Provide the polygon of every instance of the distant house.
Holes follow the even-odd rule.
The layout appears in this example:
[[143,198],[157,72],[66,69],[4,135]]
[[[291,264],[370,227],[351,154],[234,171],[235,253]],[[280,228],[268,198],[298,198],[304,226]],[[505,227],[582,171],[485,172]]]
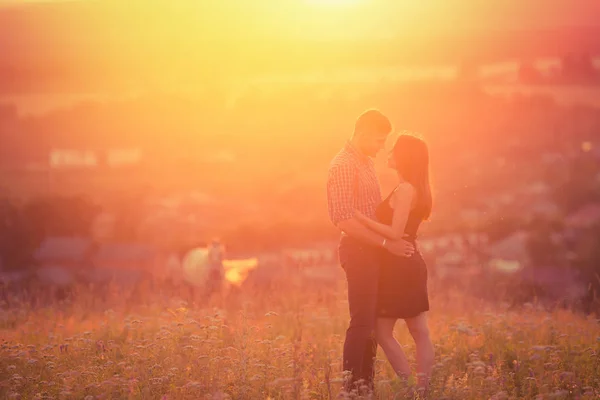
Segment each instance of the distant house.
[[591,227],[596,224],[600,223],[600,204],[596,203],[592,203],[587,205],[568,215],[565,220],[565,225],[570,228],[579,229],[583,229]]
[[490,266],[501,266],[511,265],[511,269],[517,269],[523,266],[527,264],[529,260],[529,253],[527,247],[527,242],[528,236],[527,232],[522,231],[518,231],[502,240],[496,242],[489,245],[487,253],[490,259]]
[[448,235],[444,236],[442,236],[432,239],[433,243],[432,247],[443,250],[447,249],[451,246],[453,241],[453,237]]
[[48,237],[42,241],[40,245],[35,251],[33,255],[35,260],[42,266],[58,263],[69,265],[79,265],[89,253],[93,244],[88,238],[78,237]]
[[91,258],[91,262],[93,269],[90,273],[90,280],[97,283],[113,281],[120,284],[134,284],[140,281],[144,275],[153,274],[157,266],[157,261],[158,253],[153,247],[141,244],[129,243],[109,243],[100,246]]
[[552,164],[563,163],[566,161],[566,157],[564,154],[555,152],[548,152],[542,155],[542,162],[546,164]]
[[9,286],[13,284],[17,284],[27,279],[30,275],[29,271],[4,271],[0,269],[0,287],[3,285],[7,285]]
[[152,246],[142,244],[130,243],[110,243],[101,245],[92,257],[93,265],[99,267],[133,269],[142,269],[146,268],[153,262],[157,252]]
[[238,258],[246,258],[257,257],[259,265],[281,265],[282,257],[280,252],[268,252],[261,252],[254,254],[236,254],[235,257]]
[[534,215],[547,217],[551,217],[560,215],[560,208],[555,203],[550,200],[546,199],[541,199],[543,200],[538,201],[531,205],[531,214]]
[[546,195],[548,194],[550,190],[550,186],[545,182],[540,180],[533,182],[525,188],[525,193],[529,194],[540,195]]
[[94,151],[89,150],[67,149],[52,149],[49,154],[49,166],[52,168],[85,168],[96,167],[98,164],[98,158]]
[[485,215],[488,213],[484,210],[482,210],[475,208],[466,208],[461,210],[459,215],[462,221],[470,226],[477,226],[478,222],[485,218]]
[[74,281],[75,278],[82,273],[87,265],[92,249],[92,243],[89,239],[80,237],[47,237],[35,251],[33,255],[34,259],[38,265],[37,276],[42,282],[51,284],[62,285],[67,285]]
[[436,268],[443,270],[443,269],[448,268],[454,269],[459,267],[464,266],[465,260],[463,252],[456,251],[448,251],[443,254],[439,255],[436,260]]

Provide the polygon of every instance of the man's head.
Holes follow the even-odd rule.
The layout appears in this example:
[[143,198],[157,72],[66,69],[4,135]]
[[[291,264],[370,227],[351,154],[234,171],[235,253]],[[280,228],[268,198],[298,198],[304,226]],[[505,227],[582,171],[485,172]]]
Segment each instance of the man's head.
[[356,122],[352,139],[352,143],[358,148],[358,150],[367,156],[374,157],[384,147],[387,136],[392,132],[392,125],[388,118],[379,111],[374,109],[366,111],[360,115]]

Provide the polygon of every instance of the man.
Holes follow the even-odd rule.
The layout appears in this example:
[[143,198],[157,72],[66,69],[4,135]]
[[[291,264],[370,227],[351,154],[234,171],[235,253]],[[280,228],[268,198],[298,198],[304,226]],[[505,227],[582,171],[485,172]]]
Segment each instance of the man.
[[409,256],[414,252],[414,245],[403,240],[391,241],[370,230],[354,216],[354,209],[374,219],[376,208],[382,201],[380,187],[372,159],[383,147],[392,129],[389,119],[377,110],[368,110],[357,119],[352,137],[330,163],[327,185],[328,211],[332,223],[342,231],[339,248],[339,259],[347,277],[350,321],[346,334],[343,353],[343,369],[351,373],[347,389],[363,384],[372,390],[374,375],[374,363],[377,347],[374,336],[379,268],[378,259],[382,248],[398,255]]

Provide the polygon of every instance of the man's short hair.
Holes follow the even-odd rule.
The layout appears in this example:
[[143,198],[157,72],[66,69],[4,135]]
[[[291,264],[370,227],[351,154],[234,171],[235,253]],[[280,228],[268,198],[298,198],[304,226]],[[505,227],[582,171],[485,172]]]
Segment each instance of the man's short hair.
[[354,133],[382,134],[383,135],[391,133],[392,129],[392,125],[390,121],[384,114],[379,111],[375,109],[371,109],[362,113],[355,122],[355,126]]

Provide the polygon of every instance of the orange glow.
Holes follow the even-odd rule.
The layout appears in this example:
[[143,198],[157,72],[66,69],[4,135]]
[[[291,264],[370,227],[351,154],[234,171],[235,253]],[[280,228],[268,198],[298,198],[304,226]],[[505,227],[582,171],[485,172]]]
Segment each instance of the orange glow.
[[258,264],[258,260],[255,257],[250,259],[223,260],[223,263],[225,271],[225,277],[227,281],[236,286],[240,286],[244,282],[248,275],[251,271],[257,268]]
[[306,0],[309,4],[319,6],[330,6],[334,7],[347,6],[351,6],[356,5],[361,2],[364,1],[368,1],[366,0]]
[[[118,91],[120,96],[151,91],[203,91],[206,84],[221,84],[225,77],[234,79],[233,86],[260,75],[352,67],[378,63],[387,67],[396,62],[424,63],[455,62],[475,58],[475,53],[513,52],[512,41],[498,40],[497,34],[482,31],[465,40],[463,30],[488,28],[490,18],[501,20],[514,14],[516,22],[530,20],[528,7],[515,8],[516,2],[493,6],[486,2],[432,0],[428,2],[413,0],[382,1],[378,0],[263,0],[257,1],[235,0],[209,1],[183,0],[172,2],[130,0],[76,1],[72,2],[50,1],[33,5],[23,0],[0,0],[0,4],[20,4],[28,10],[0,14],[0,37],[6,37],[7,47],[0,47],[8,66],[4,84],[0,77],[0,87],[8,85],[31,85],[41,92],[51,93],[59,87],[62,93],[92,93],[99,95]],[[27,71],[27,76],[13,78],[12,65]],[[43,79],[63,80],[59,82],[36,82]],[[505,47],[495,50],[496,43]]]
[[[186,281],[196,286],[204,286],[209,280],[211,266],[208,261],[209,253],[209,249],[204,247],[200,247],[189,252],[183,260],[183,274]],[[240,286],[248,276],[250,272],[258,267],[258,258],[250,258],[248,259],[227,259],[223,260],[223,267],[225,274],[225,279],[230,283],[236,286]]]
[[[513,123],[512,108],[494,97],[492,89],[514,91],[521,60],[549,57],[555,62],[540,78],[557,76],[558,84],[524,85],[523,90],[556,91],[564,100],[586,95],[600,104],[591,84],[571,92],[570,76],[560,79],[563,54],[583,54],[593,41],[583,31],[538,33],[533,24],[549,25],[562,9],[552,5],[537,18],[531,2],[474,2],[470,0],[180,0],[176,1],[146,0],[49,1],[15,5],[26,0],[0,0],[0,194],[17,198],[47,194],[86,195],[108,213],[97,220],[91,232],[97,241],[118,240],[148,242],[176,255],[187,246],[201,246],[207,237],[220,236],[227,247],[251,256],[283,246],[300,247],[306,242],[335,239],[337,232],[328,221],[324,193],[327,165],[351,132],[355,117],[366,108],[378,108],[389,116],[397,130],[417,130],[431,143],[432,179],[439,182],[439,202],[450,223],[474,227],[487,213],[472,205],[459,222],[453,222],[463,205],[453,187],[465,187],[462,162],[477,166],[471,178],[475,183],[512,165],[508,157],[496,155],[495,137],[486,136]],[[200,287],[208,279],[207,251],[200,248],[182,261],[183,278]],[[257,265],[257,260],[226,260],[226,280],[238,286]],[[377,160],[383,192],[396,183],[397,173],[385,167],[384,151]],[[591,157],[599,146],[591,137],[577,137],[579,149]],[[588,15],[598,14],[600,5],[583,13],[577,7],[568,8],[583,27]],[[594,132],[595,116],[573,125]],[[429,228],[445,230],[448,222],[436,216]],[[56,235],[79,230],[53,222]],[[466,146],[478,150],[467,156],[454,154]],[[489,68],[489,75],[479,73],[500,60],[503,68]],[[492,204],[504,204],[501,194]],[[66,211],[65,220],[76,220]]]

